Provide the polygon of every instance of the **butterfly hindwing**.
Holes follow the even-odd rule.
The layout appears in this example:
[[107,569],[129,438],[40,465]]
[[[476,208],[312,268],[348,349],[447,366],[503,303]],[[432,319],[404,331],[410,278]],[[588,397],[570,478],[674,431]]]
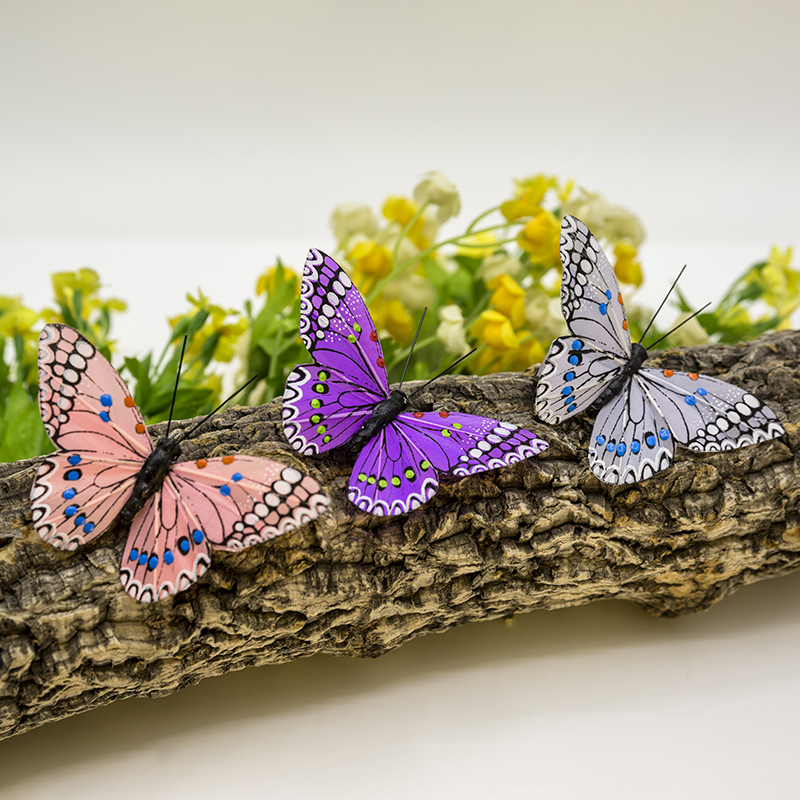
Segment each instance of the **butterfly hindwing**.
[[590,467],[595,475],[605,483],[616,484],[639,482],[667,468],[672,462],[674,450],[674,441],[662,414],[643,389],[638,380],[634,379],[626,383],[622,391],[606,403],[597,413],[588,452]]
[[175,464],[160,490],[135,519],[122,559],[121,580],[126,591],[139,601],[156,600],[187,588],[210,567],[209,549],[237,551],[268,540],[314,519],[328,507],[329,501],[316,480],[294,468],[273,460],[243,456],[226,456]]
[[110,364],[87,339],[70,327],[62,324],[47,324],[39,337],[39,406],[44,425],[50,439],[58,449],[91,456],[142,461],[154,450],[142,418],[124,381]]
[[582,339],[593,349],[627,359],[631,352],[631,341],[623,302],[614,270],[597,241],[585,224],[573,216],[567,215],[561,220],[560,255],[562,266],[561,303],[565,320],[571,332]]
[[774,412],[752,394],[732,384],[703,374],[642,368],[636,376],[662,412],[669,428],[678,443],[695,451],[706,452],[735,449],[775,438],[785,433]]
[[535,409],[540,418],[549,423],[559,423],[572,416],[587,410],[620,372],[624,362],[620,359],[593,350],[580,338],[574,336],[558,337],[553,341],[537,375]]
[[110,527],[131,494],[137,473],[141,467],[141,462],[126,462],[94,459],[74,453],[58,453],[46,457],[39,467],[31,492],[33,526],[43,539],[58,549],[71,550],[94,539]]
[[357,385],[335,370],[315,364],[297,366],[288,377],[282,405],[283,428],[287,439],[298,452],[305,454],[317,454],[346,443],[371,413],[372,408],[385,397],[367,388]]
[[389,394],[388,382],[381,345],[373,322],[362,297],[345,271],[330,257],[320,251],[311,249],[305,262],[301,293],[300,336],[307,349],[318,364],[336,371],[355,384],[385,397]]

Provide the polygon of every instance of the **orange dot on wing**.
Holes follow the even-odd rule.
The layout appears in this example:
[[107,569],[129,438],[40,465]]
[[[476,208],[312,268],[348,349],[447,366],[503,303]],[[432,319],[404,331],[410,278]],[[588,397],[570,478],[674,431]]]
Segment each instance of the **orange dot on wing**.
[[439,411],[439,416],[443,418],[447,418],[449,416],[449,412],[445,411],[441,411],[440,413]]
[[373,330],[370,334],[370,340],[374,342],[378,342],[378,337],[377,332]]
[[234,457],[232,456],[226,456],[222,458],[222,460],[223,464],[228,465],[234,462]]
[[623,320],[623,326],[624,330],[628,331],[628,325],[627,320]]
[[417,411],[418,412],[414,412],[413,415],[416,418],[423,418],[424,414],[425,413],[421,412]]
[[698,374],[696,373],[688,373],[689,378],[694,381],[698,380]]
[[618,302],[621,304],[623,304],[623,299],[621,293],[622,292],[618,293]]
[[672,377],[674,373],[672,370],[671,370],[668,369],[663,371],[664,376],[670,378],[668,377]]
[[132,396],[126,396],[124,399],[124,405],[129,408],[131,408],[135,407],[135,401]]
[[377,361],[377,365],[380,367],[384,367],[385,365],[384,359],[382,358],[378,358]]
[[196,461],[196,466],[201,469],[205,468],[206,467],[208,462],[204,459],[200,459]]
[[135,429],[137,433],[141,434],[145,433],[146,429],[145,427],[142,423],[138,423],[135,425]]

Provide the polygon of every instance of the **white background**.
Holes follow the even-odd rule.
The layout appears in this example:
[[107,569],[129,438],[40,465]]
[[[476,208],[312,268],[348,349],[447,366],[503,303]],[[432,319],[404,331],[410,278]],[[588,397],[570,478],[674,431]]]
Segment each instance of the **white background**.
[[[185,293],[200,287],[218,302],[238,307],[276,255],[299,267],[309,246],[330,247],[329,212],[343,200],[380,204],[387,194],[408,192],[424,170],[442,169],[461,189],[465,208],[455,226],[510,195],[511,179],[542,170],[572,178],[640,214],[650,236],[642,257],[653,304],[684,262],[689,265],[682,284],[695,304],[717,299],[722,286],[775,245],[800,244],[797,189],[800,172],[797,38],[800,6],[793,2],[474,2],[240,2],[48,2],[1,0],[0,22],[0,290],[39,308],[50,300],[49,273],[89,264],[100,272],[109,292],[131,302],[117,330],[123,352],[141,352],[164,341],[166,316],[183,310]],[[374,662],[318,658],[226,676],[162,700],[125,702],[0,743],[2,797],[222,797],[236,790],[253,797],[459,797],[796,797],[796,736],[800,688],[799,576],[746,589],[707,614],[673,621],[651,619],[631,605],[608,603],[467,627],[415,642]]]

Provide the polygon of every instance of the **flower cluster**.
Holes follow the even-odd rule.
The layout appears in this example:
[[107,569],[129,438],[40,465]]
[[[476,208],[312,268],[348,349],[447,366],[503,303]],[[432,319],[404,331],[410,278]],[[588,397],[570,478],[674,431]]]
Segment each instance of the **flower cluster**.
[[[461,212],[461,197],[455,185],[439,171],[423,175],[408,194],[390,194],[377,212],[367,205],[350,203],[336,207],[330,221],[336,241],[335,258],[347,269],[366,300],[381,338],[390,380],[398,380],[421,323],[406,380],[428,379],[477,347],[478,352],[456,369],[477,374],[506,370],[521,370],[542,361],[553,338],[567,333],[560,306],[560,220],[567,212],[585,221],[610,257],[624,292],[630,331],[637,338],[652,321],[652,311],[638,302],[637,291],[645,279],[638,252],[645,235],[639,218],[601,195],[541,173],[516,181],[511,195],[474,218],[455,233],[441,233]],[[265,402],[282,393],[290,370],[309,359],[298,335],[300,284],[299,273],[279,261],[257,277],[254,299],[245,301],[243,311],[219,307],[201,292],[187,296],[188,310],[170,318],[170,336],[159,357],[125,358],[122,367],[133,382],[138,404],[150,422],[167,418],[184,339],[186,343],[175,416],[193,416],[210,411],[219,401],[223,371],[243,383],[254,375],[262,378],[237,399],[241,402]],[[20,297],[0,297],[0,460],[12,460],[44,453],[48,447],[37,409],[37,336],[42,323],[61,320],[83,332],[109,358],[115,351],[111,331],[114,315],[126,310],[123,300],[102,297],[100,278],[92,269],[53,275],[54,308],[35,311],[24,306]],[[660,346],[701,344],[708,341],[737,342],[768,330],[786,328],[800,303],[800,272],[792,266],[792,250],[773,249],[768,259],[753,266],[737,279],[715,307],[698,315],[678,289],[674,300],[679,317],[667,326],[660,317],[650,328],[648,342],[665,337]]]

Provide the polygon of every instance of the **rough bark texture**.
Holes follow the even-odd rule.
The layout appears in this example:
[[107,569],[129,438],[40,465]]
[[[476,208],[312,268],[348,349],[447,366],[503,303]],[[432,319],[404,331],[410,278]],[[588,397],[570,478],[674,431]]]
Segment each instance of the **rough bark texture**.
[[639,485],[616,488],[601,484],[588,469],[586,451],[592,415],[552,428],[534,417],[535,371],[476,378],[443,378],[421,393],[415,405],[423,410],[441,407],[497,417],[539,432],[551,445],[542,456],[511,467],[442,485],[435,499],[414,514],[385,520],[360,513],[345,497],[352,460],[342,457],[299,460],[281,435],[279,401],[257,409],[235,408],[209,423],[184,449],[186,459],[240,452],[273,457],[305,468],[321,480],[332,498],[332,509],[313,524],[240,554],[213,553],[212,569],[186,593],[152,604],[138,604],[122,592],[117,574],[125,533],[116,529],[75,553],[62,553],[43,543],[31,528],[28,497],[37,461],[0,466],[0,738],[125,697],[165,695],[203,678],[252,665],[276,663],[316,653],[375,657],[416,636],[465,622],[536,609],[551,609],[612,597],[633,600],[655,615],[674,615],[706,609],[743,584],[793,571],[800,563],[800,535],[797,419],[800,403],[800,333],[784,331],[740,347],[719,346],[663,352],[648,363],[723,377],[754,392],[774,409],[788,431],[781,439],[730,453],[699,456],[679,448],[673,468]]

